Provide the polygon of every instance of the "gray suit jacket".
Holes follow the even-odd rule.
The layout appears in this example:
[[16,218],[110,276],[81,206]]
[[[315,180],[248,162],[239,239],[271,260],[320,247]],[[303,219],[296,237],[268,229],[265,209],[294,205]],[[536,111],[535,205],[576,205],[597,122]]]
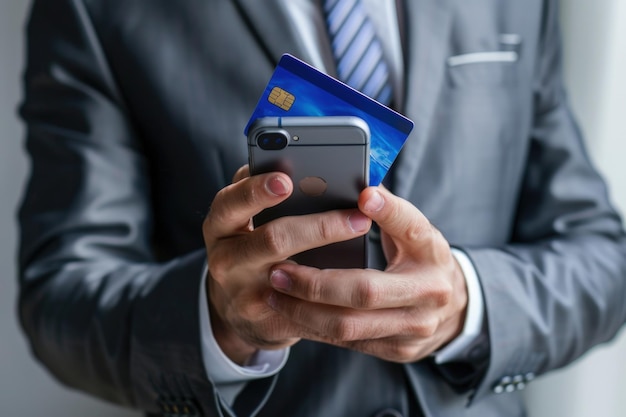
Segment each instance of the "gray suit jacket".
[[[198,301],[201,273],[205,259],[200,225],[212,199],[248,157],[242,131],[281,54],[287,51],[334,74],[326,35],[319,28],[319,14],[312,0],[35,0],[28,28],[28,57],[22,115],[28,127],[27,146],[32,159],[32,175],[21,207],[20,318],[35,354],[60,381],[104,399],[133,406],[150,413],[164,411],[213,416],[230,414],[206,375],[200,354]],[[608,202],[605,185],[589,161],[563,92],[555,0],[406,0],[405,100],[396,106],[417,124],[395,168],[395,192],[420,208],[453,244],[466,252],[476,266],[484,293],[489,345],[476,345],[465,362],[438,368],[427,360],[403,366],[345,350],[304,341],[294,347],[285,369],[278,376],[248,384],[234,406],[237,415],[282,416],[372,416],[389,407],[404,415],[424,415],[492,417],[525,415],[519,390],[535,375],[566,365],[596,344],[612,338],[626,318],[626,242],[619,217]],[[488,366],[476,372],[471,366],[489,351]],[[498,54],[464,55],[498,51],[514,52],[505,63]],[[311,10],[303,15],[295,4]]]

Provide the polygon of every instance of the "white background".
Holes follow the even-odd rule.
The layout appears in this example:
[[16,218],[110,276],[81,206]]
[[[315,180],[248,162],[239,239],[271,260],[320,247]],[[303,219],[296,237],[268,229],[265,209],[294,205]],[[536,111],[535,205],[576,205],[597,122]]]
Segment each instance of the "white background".
[[[15,269],[16,239],[15,210],[28,167],[23,150],[23,130],[16,116],[16,106],[20,98],[20,76],[23,59],[23,25],[29,2],[25,0],[0,0],[0,412],[1,416],[128,417],[137,415],[60,386],[32,358],[15,317],[16,277]],[[586,134],[592,157],[609,182],[616,205],[623,210],[626,206],[626,170],[624,159],[626,155],[626,24],[626,0],[563,0],[562,17],[565,40],[566,76],[574,109]],[[528,387],[527,393],[532,417],[610,417],[626,416],[626,337],[623,332],[614,342],[595,349],[572,366],[539,379]]]

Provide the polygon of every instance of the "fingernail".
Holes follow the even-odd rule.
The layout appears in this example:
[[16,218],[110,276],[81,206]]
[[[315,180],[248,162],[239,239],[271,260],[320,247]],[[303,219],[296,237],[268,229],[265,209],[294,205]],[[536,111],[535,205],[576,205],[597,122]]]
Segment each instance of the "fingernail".
[[380,194],[380,193],[376,191],[371,196],[365,204],[364,207],[365,210],[375,212],[379,211],[383,208],[384,204],[384,200]]
[[266,184],[269,191],[277,196],[282,196],[289,193],[289,189],[288,185],[281,177],[272,177]]
[[362,232],[367,230],[370,226],[370,222],[368,217],[364,215],[360,212],[356,212],[348,217],[348,221],[351,229],[355,232]]
[[275,288],[279,290],[285,291],[289,291],[291,289],[292,283],[291,279],[288,274],[281,270],[273,270],[270,276],[271,285]]

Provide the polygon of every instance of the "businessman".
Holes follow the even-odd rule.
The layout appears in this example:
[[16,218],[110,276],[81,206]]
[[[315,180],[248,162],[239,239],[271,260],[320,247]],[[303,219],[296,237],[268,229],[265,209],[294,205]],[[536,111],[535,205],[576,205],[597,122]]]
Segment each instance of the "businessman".
[[[526,414],[520,391],[538,375],[566,365],[617,333],[626,318],[626,241],[621,220],[609,202],[606,186],[590,162],[563,91],[556,1],[422,0],[418,1],[198,0],[167,1],[35,0],[27,28],[28,49],[21,114],[25,122],[32,171],[20,210],[20,318],[35,355],[61,382],[99,397],[156,415],[249,416],[521,416]],[[383,186],[363,190],[358,209],[280,219],[255,229],[249,220],[257,213],[288,198],[295,186],[283,172],[248,176],[244,128],[280,56],[287,51],[407,115],[417,124]],[[369,233],[370,269],[320,270],[288,261],[291,254]],[[354,40],[364,54],[352,63],[343,63]]]

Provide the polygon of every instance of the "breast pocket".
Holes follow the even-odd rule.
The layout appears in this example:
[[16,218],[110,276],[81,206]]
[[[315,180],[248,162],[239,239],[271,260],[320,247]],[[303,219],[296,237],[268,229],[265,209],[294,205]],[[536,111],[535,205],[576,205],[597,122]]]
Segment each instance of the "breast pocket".
[[447,80],[451,87],[464,88],[486,86],[500,86],[510,84],[514,82],[519,55],[517,51],[486,51],[482,52],[477,52],[461,54],[452,56],[447,59]]
[[522,42],[522,37],[515,33],[500,33],[499,35],[488,37],[480,41],[464,38],[458,39],[456,43],[459,53],[451,56],[447,59],[447,79],[450,86],[455,87],[461,87],[500,86],[514,83],[516,71],[520,61],[520,54]]

